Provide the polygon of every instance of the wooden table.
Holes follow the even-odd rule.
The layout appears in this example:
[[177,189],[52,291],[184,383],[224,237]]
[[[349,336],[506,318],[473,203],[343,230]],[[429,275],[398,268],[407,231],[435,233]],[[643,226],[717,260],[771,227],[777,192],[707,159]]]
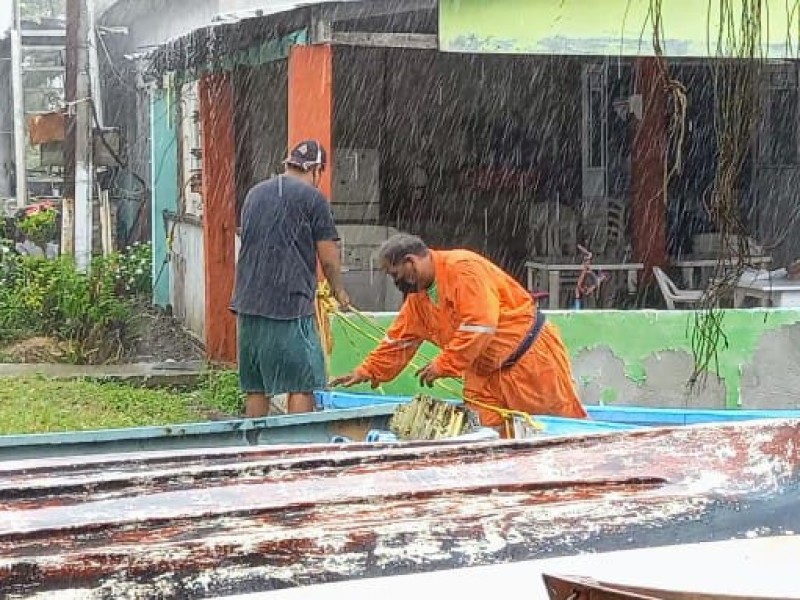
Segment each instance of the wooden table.
[[765,279],[757,280],[744,278],[738,282],[734,290],[734,308],[741,308],[744,304],[745,298],[750,297],[757,298],[764,307],[771,305],[776,307],[787,308],[800,308],[800,280],[789,280],[785,278],[777,279]]
[[[717,257],[705,255],[686,255],[685,257],[671,262],[672,266],[680,268],[684,285],[688,289],[698,289],[699,285],[695,280],[695,270],[712,269],[716,268],[720,261]],[[746,264],[751,265],[760,269],[769,265],[772,261],[772,256],[754,256],[746,258]],[[723,260],[722,265],[729,268],[733,268],[739,265],[739,261],[735,258]]]
[[[527,277],[527,286],[529,291],[533,292],[535,275],[537,271],[547,273],[548,282],[549,308],[553,309],[560,308],[561,276],[562,272],[580,273],[583,269],[583,264],[579,262],[573,263],[562,262],[556,263],[543,262],[539,260],[525,262]],[[601,263],[593,263],[591,267],[594,272],[627,272],[628,292],[632,294],[637,292],[638,272],[644,269],[644,263]]]

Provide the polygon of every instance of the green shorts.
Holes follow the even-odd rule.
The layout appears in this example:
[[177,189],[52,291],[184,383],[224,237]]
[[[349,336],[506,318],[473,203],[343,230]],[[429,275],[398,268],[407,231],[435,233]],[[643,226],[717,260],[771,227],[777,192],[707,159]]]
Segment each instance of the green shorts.
[[270,319],[265,317],[239,314],[237,318],[238,355],[240,387],[246,393],[263,393],[269,396],[278,394],[311,392],[322,389],[326,386],[325,360],[314,317],[310,316],[289,320]]

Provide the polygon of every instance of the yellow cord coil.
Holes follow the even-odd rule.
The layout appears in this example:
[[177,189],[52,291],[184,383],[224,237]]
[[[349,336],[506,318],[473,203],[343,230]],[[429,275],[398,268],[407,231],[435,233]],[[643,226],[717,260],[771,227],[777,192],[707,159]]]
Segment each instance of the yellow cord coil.
[[333,296],[330,286],[326,280],[318,284],[315,306],[315,310],[317,327],[325,357],[326,372],[329,376],[330,362],[330,357],[333,351],[334,343],[331,326],[331,315],[336,314],[339,308],[338,303]]

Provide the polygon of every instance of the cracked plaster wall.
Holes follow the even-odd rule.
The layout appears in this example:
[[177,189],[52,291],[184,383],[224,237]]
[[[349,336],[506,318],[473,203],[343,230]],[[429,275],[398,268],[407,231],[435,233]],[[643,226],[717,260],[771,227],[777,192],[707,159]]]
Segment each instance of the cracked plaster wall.
[[[800,310],[753,310],[725,311],[723,328],[727,336],[727,346],[719,350],[719,375],[708,373],[705,383],[688,390],[687,385],[693,366],[691,338],[694,316],[690,311],[565,311],[548,313],[548,318],[558,326],[572,357],[574,374],[582,400],[587,404],[611,404],[656,407],[729,408],[800,408]],[[376,344],[373,339],[334,319],[333,328],[335,343],[331,364],[331,374],[340,374],[353,369]],[[396,380],[381,387],[377,392],[392,395],[412,395],[420,391],[413,376],[413,369],[409,368]],[[375,319],[384,329],[391,323],[392,315],[384,314]],[[421,351],[428,357],[435,356],[437,350],[426,344]]]

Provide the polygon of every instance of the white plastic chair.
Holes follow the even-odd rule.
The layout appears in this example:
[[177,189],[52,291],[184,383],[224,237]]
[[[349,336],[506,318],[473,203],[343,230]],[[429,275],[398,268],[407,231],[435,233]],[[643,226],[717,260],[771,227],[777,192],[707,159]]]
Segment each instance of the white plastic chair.
[[676,303],[692,305],[699,304],[704,295],[704,291],[700,290],[680,290],[661,268],[657,267],[652,267],[660,289],[669,310],[676,310]]

